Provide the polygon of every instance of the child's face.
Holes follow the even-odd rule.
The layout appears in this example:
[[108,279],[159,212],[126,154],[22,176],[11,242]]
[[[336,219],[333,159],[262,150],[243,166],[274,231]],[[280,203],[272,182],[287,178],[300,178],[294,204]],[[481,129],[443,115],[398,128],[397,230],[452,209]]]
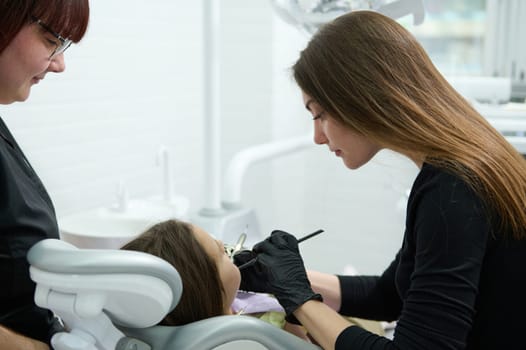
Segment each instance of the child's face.
[[213,238],[206,232],[197,226],[193,226],[193,230],[195,237],[209,255],[209,256],[215,261],[225,293],[224,299],[225,313],[230,313],[230,309],[239,287],[241,278],[239,269],[233,263],[226,253],[222,242]]

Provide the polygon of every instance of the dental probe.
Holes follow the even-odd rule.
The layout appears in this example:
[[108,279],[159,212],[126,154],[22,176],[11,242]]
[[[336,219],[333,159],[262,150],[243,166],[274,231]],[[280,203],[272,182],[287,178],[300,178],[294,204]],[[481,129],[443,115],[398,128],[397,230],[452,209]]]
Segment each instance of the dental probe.
[[[321,229],[306,235],[303,237],[297,240],[298,243],[300,243],[313,237],[325,231]],[[255,264],[257,260],[257,255],[256,257],[241,265],[237,268],[240,270],[244,269]]]
[[318,230],[303,237],[299,239],[298,238],[298,243],[300,243],[313,237],[325,231],[321,229]]

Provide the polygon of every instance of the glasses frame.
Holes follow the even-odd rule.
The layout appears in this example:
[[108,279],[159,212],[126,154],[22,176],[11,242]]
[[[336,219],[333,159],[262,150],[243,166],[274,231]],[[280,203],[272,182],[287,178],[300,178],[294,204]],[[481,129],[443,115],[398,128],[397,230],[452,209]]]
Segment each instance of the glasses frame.
[[61,43],[57,44],[56,47],[49,57],[50,60],[57,56],[58,55],[64,52],[71,46],[72,42],[70,39],[62,37],[61,35],[54,31],[47,25],[39,19],[33,16],[31,17],[32,21],[38,24],[39,26],[52,35]]

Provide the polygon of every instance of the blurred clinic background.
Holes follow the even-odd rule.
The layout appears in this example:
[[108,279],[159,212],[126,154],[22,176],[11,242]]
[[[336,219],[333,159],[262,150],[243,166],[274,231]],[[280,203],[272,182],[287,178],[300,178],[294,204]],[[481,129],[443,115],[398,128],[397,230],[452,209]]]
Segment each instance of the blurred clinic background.
[[[229,0],[211,1],[155,0],[93,0],[91,21],[85,40],[66,51],[66,71],[59,75],[50,74],[32,92],[30,102],[2,107],[1,113],[52,196],[61,228],[70,233],[62,238],[88,235],[104,226],[116,232],[123,226],[131,236],[140,232],[145,223],[175,216],[201,224],[227,243],[233,243],[243,231],[249,232],[249,242],[258,240],[278,228],[300,236],[322,228],[326,232],[300,245],[307,267],[327,272],[341,272],[350,265],[362,274],[381,273],[399,249],[404,229],[406,195],[419,169],[408,160],[385,150],[360,170],[350,171],[324,147],[311,144],[311,118],[303,106],[300,91],[292,81],[289,68],[309,39],[310,33],[281,19],[272,0]],[[522,119],[526,119],[524,100],[526,94],[525,3],[518,0],[424,0],[425,20],[416,27],[410,15],[399,19],[418,38],[440,70],[497,125],[513,125],[505,132],[522,147]],[[263,156],[244,163],[233,181],[228,169],[233,159],[247,157],[243,151],[257,145],[293,139],[309,140],[309,145],[278,156]],[[238,187],[238,201],[229,207],[223,204],[229,179]],[[89,237],[75,243],[90,246]],[[175,209],[166,215],[166,207]],[[472,92],[474,86],[484,90]]]

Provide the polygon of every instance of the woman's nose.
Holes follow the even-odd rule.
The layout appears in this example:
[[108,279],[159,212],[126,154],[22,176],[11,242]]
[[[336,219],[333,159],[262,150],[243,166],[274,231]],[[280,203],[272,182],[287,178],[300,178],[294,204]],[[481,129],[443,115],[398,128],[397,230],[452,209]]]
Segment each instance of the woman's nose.
[[315,121],[314,124],[314,142],[317,144],[323,144],[327,143],[327,139],[323,131],[319,121]]
[[52,58],[49,67],[48,66],[48,71],[56,73],[60,73],[64,71],[65,69],[65,64],[64,53],[61,53],[56,56]]

